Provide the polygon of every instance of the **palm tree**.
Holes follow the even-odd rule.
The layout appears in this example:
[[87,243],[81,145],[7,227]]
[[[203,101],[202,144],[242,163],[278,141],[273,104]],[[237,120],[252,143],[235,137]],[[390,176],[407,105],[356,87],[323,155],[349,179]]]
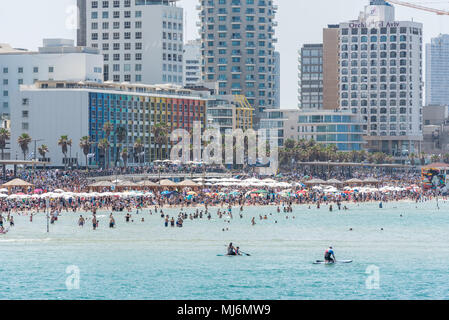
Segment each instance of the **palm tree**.
[[137,154],[137,158],[139,163],[140,163],[140,153],[142,153],[144,147],[142,142],[141,138],[137,138],[135,141],[134,146],[134,153]]
[[98,148],[103,151],[104,155],[105,155],[104,160],[104,167],[107,168],[106,159],[107,158],[106,153],[109,150],[110,144],[107,138],[103,138],[105,139],[100,140],[98,144]]
[[128,150],[129,149],[125,148],[121,151],[121,157],[123,161],[124,165],[124,168],[126,172],[127,167],[128,157],[129,155]]
[[115,160],[115,164],[117,167],[117,163],[121,160],[119,159],[120,155],[120,150],[122,146],[122,144],[125,140],[127,136],[127,131],[125,127],[121,126],[120,126],[116,128],[115,133],[116,137],[116,141],[118,144],[118,149],[116,144],[116,147],[115,145],[116,151]]
[[1,155],[1,159],[4,160],[4,150],[6,147],[6,143],[10,138],[10,132],[8,129],[2,128],[0,130],[0,143]]
[[[106,122],[103,126],[103,130],[105,134],[105,139],[107,139],[109,143],[109,139],[111,133],[114,129],[114,127],[110,122]],[[110,160],[109,157],[110,157],[109,152],[110,144],[108,144],[108,148],[104,151],[106,152],[105,158],[107,162],[106,169],[110,168],[109,167]]]
[[[39,146],[38,148],[38,152],[45,162],[46,155],[49,151],[49,150],[48,146],[47,146],[43,144],[44,145]],[[44,169],[46,165],[44,163]]]
[[103,126],[103,130],[105,134],[105,138],[109,138],[109,137],[111,133],[114,129],[113,125],[109,122],[105,122]]
[[421,165],[424,165],[426,161],[425,159],[426,155],[424,152],[421,152],[420,155],[420,159]]
[[160,159],[158,158],[159,160],[163,160],[162,157],[162,146],[164,143],[167,144],[168,133],[169,131],[169,127],[167,124],[163,123],[158,123],[152,127],[152,131],[154,136],[155,142],[159,147],[159,153]]
[[449,164],[449,153],[447,153],[443,155],[443,161],[448,164]]
[[61,150],[64,156],[65,162],[64,167],[67,168],[67,155],[68,147],[72,145],[72,140],[68,138],[68,135],[63,135],[59,138],[58,142],[58,146],[62,147],[61,148]]
[[296,142],[292,139],[286,139],[284,143],[284,147],[288,149],[292,149],[295,148]]
[[359,154],[359,158],[360,162],[364,162],[367,158],[367,152],[364,150],[362,150],[358,152]]
[[440,156],[435,154],[434,153],[431,157],[431,161],[432,163],[436,163],[440,161]]
[[90,170],[89,169],[88,162],[88,155],[90,151],[90,146],[91,148],[92,143],[89,136],[83,136],[80,140],[79,145],[82,150],[85,157],[86,165],[86,171]]
[[415,153],[410,153],[409,156],[410,163],[413,167],[415,164],[415,160],[416,156]]
[[28,147],[32,140],[30,136],[26,133],[23,133],[23,134],[19,136],[17,141],[23,153],[24,159],[25,161],[26,159],[26,155],[28,151]]

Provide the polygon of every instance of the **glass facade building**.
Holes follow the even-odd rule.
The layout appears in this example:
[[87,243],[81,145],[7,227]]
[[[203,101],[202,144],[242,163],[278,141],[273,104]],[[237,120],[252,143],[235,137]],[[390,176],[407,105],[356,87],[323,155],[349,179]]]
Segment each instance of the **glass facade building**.
[[299,51],[299,56],[298,60],[299,64],[298,71],[299,69],[298,98],[299,102],[298,107],[308,109],[323,109],[323,44],[305,44]]
[[310,111],[302,113],[298,116],[298,133],[300,138],[312,139],[321,144],[330,145],[335,145],[339,151],[345,151],[362,150],[365,143],[363,136],[363,128],[357,117],[353,114],[329,111],[317,112]]
[[443,34],[431,39],[431,42],[426,45],[426,105],[449,105],[449,34]]

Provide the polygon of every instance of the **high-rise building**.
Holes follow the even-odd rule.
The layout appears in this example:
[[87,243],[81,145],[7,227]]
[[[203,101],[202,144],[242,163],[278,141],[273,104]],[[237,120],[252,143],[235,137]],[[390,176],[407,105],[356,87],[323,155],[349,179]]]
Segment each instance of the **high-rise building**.
[[449,34],[444,34],[432,39],[430,43],[426,44],[426,105],[449,105]]
[[327,28],[323,29],[323,109],[328,110],[336,110],[339,106],[339,41],[339,35],[340,31],[338,25],[329,25]]
[[[370,152],[380,151],[399,157],[419,152],[422,139],[422,100],[423,92],[422,69],[422,24],[410,21],[396,21],[394,7],[383,0],[372,0],[357,20],[340,23],[338,27],[329,28],[330,32],[329,39],[333,42],[328,46],[324,43],[324,57],[327,58],[326,47],[335,52],[335,38],[333,33],[338,30],[339,49],[338,53],[339,79],[339,107],[344,110],[349,110],[353,113],[361,115],[366,139],[368,143],[367,147]],[[328,83],[326,76],[335,76],[335,68],[330,66],[331,73],[324,72],[324,86]],[[328,97],[333,96],[332,89]]]
[[78,0],[78,5],[80,12],[78,38],[78,44],[98,48],[104,57],[104,81],[127,82],[147,84],[161,84],[166,83],[183,84],[183,9],[176,6],[177,0]]
[[102,70],[103,66],[103,58],[97,49],[78,47],[74,47],[74,40],[60,39],[43,39],[43,46],[36,51],[31,51],[20,49],[15,49],[7,44],[0,44],[0,114],[5,118],[9,118],[12,102],[15,99],[21,85],[28,85],[32,84],[36,81],[51,80],[61,80],[78,81],[103,82]]
[[274,45],[277,40],[274,36],[274,29],[277,24],[274,20],[277,7],[272,0],[200,0],[200,32],[202,43],[202,50],[203,64],[202,68],[203,82],[218,82],[218,95],[245,95],[250,103],[256,110],[256,118],[266,108],[273,108],[275,104],[275,50]]
[[184,85],[187,87],[195,86],[199,84],[202,80],[201,75],[201,40],[192,40],[187,42],[184,46],[184,68],[183,66],[184,74]]
[[273,107],[276,108],[280,108],[281,102],[281,86],[280,88],[281,80],[281,76],[280,78],[281,72],[281,59],[280,52],[276,51],[274,56],[275,58],[274,69],[274,88],[275,94],[274,99],[274,103]]
[[298,69],[299,81],[298,98],[299,102],[298,107],[308,109],[314,109],[318,110],[323,108],[323,44],[305,44],[299,51],[299,59],[298,57],[299,65]]

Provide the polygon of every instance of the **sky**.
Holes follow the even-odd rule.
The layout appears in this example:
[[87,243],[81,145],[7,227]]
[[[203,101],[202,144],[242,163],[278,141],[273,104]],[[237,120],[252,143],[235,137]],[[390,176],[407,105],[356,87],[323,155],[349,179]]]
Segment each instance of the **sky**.
[[[281,53],[281,108],[296,108],[298,102],[297,98],[298,86],[298,50],[304,43],[320,43],[322,39],[322,29],[328,25],[358,18],[359,13],[369,0],[273,0],[278,6],[276,36],[279,40],[275,48]],[[0,0],[0,43],[10,43],[13,47],[35,50],[41,45],[43,38],[67,38],[76,39],[76,20],[74,13],[76,0],[16,0],[12,1]],[[413,20],[424,24],[424,43],[429,42],[431,38],[441,33],[449,33],[449,16],[438,16],[434,14],[400,6],[396,6],[396,20]],[[196,7],[200,0],[180,0],[178,6],[185,8],[186,22],[185,38],[189,40],[198,37],[198,31],[196,25],[198,18]],[[407,0],[408,2],[417,3],[431,7],[449,10],[449,1],[419,0]]]

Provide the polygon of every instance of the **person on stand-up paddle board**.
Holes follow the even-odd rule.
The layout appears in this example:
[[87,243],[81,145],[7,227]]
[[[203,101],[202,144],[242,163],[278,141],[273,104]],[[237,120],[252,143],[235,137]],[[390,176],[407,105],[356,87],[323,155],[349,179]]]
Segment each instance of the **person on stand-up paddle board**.
[[336,261],[335,255],[333,249],[331,245],[327,251],[326,249],[324,257],[325,263],[335,263]]
[[227,250],[227,255],[232,256],[237,255],[236,252],[236,250],[232,243],[230,243]]

